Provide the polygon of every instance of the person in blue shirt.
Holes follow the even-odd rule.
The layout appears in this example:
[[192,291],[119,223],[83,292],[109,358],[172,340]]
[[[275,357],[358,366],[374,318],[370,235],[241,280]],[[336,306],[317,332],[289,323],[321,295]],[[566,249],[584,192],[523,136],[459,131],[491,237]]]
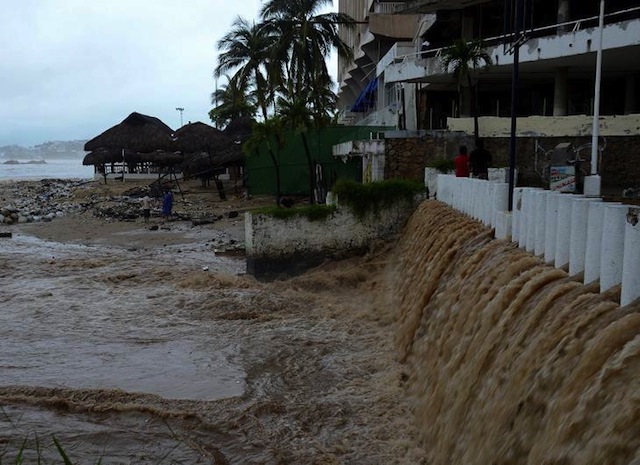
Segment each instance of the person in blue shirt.
[[173,202],[173,195],[171,189],[166,189],[165,192],[163,199],[163,216],[167,217],[171,216],[172,212]]

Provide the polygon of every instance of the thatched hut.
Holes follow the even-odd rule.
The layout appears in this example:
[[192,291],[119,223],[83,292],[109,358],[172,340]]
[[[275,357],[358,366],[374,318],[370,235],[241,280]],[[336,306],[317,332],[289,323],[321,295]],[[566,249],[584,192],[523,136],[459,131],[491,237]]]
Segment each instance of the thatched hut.
[[232,120],[223,131],[226,136],[233,139],[233,140],[243,142],[251,135],[255,121],[253,118],[247,117],[242,117]]
[[158,175],[164,170],[171,171],[183,161],[182,155],[174,152],[174,143],[172,138],[173,130],[158,118],[134,112],[117,125],[109,129],[86,143],[84,149],[91,152],[83,159],[83,165],[94,165],[96,173],[104,176],[113,173],[133,175],[137,177],[148,177]]
[[176,131],[173,135],[173,146],[175,150],[178,150],[185,154],[197,153],[205,151],[215,151],[218,146],[225,145],[229,140],[228,136],[218,129],[201,122],[196,122],[185,125]]
[[153,152],[160,149],[161,150],[172,151],[172,138],[173,130],[158,118],[133,112],[120,123],[114,126],[92,139],[85,143],[84,147],[85,151],[93,151],[99,149],[106,149],[127,150],[144,153]]
[[182,165],[183,171],[189,175],[199,177],[206,184],[207,180],[218,176],[228,171],[230,179],[241,179],[245,159],[242,151],[241,144],[250,129],[246,121],[237,123],[233,131],[222,131],[200,122],[186,125],[174,134],[175,147],[184,153],[185,159]]

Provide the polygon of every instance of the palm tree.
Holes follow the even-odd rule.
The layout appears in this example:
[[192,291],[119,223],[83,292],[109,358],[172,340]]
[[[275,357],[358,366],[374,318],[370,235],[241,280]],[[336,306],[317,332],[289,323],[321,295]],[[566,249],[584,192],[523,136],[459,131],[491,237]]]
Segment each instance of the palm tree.
[[222,126],[226,126],[230,121],[244,117],[254,117],[256,112],[256,101],[255,94],[249,90],[246,86],[242,86],[240,80],[227,77],[228,82],[211,94],[211,103],[216,106],[209,112],[210,119],[217,127]]
[[314,203],[315,181],[315,168],[310,149],[307,136],[307,132],[318,123],[316,116],[310,108],[310,103],[313,97],[308,94],[313,92],[306,92],[308,93],[296,94],[287,98],[281,96],[278,100],[278,113],[282,119],[283,125],[295,134],[300,134],[302,140],[309,171],[309,195],[310,203]]
[[273,48],[279,39],[267,28],[261,24],[251,23],[239,16],[234,22],[231,30],[218,43],[218,49],[222,51],[218,59],[218,64],[214,72],[215,76],[219,76],[228,72],[235,71],[233,79],[237,80],[239,86],[253,87],[257,103],[264,119],[268,118],[268,106],[273,98],[273,89],[268,78],[268,74]]
[[284,136],[281,117],[273,116],[261,122],[254,123],[251,135],[243,145],[243,150],[247,156],[259,153],[259,148],[262,144],[266,144],[268,152],[274,166],[276,185],[276,202],[279,206],[281,198],[281,185],[279,157],[276,156],[272,142],[275,138],[275,144],[278,151],[284,146]]
[[492,61],[491,58],[485,50],[482,40],[475,40],[467,42],[461,38],[449,47],[443,50],[441,57],[441,64],[446,72],[451,68],[457,81],[460,108],[462,109],[463,97],[462,87],[466,80],[470,92],[469,97],[471,101],[471,114],[474,119],[474,137],[476,144],[479,138],[477,107],[477,85],[474,84],[473,73],[478,68],[491,65]]
[[[349,60],[353,59],[353,51],[339,36],[338,25],[352,27],[355,23],[351,17],[343,13],[333,13],[317,14],[324,7],[332,4],[332,0],[267,0],[261,12],[267,30],[278,36],[278,41],[274,49],[273,62],[279,64],[271,69],[279,69],[280,80],[279,85],[285,88],[285,92],[294,95],[301,95],[307,87],[317,90],[332,88],[332,80],[326,66],[326,59],[334,48],[340,56]],[[310,101],[317,112],[326,103],[313,96]]]

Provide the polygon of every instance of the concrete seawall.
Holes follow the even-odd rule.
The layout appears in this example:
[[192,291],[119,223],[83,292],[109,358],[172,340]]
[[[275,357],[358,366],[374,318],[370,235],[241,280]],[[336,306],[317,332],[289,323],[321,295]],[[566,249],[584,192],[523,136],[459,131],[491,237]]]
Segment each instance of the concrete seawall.
[[260,278],[274,278],[280,275],[295,275],[321,263],[328,258],[352,255],[366,251],[374,240],[390,238],[398,234],[415,207],[412,203],[400,202],[392,207],[375,213],[371,212],[361,219],[356,217],[348,207],[340,207],[324,220],[311,221],[302,215],[286,219],[279,219],[263,214],[246,213],[245,218],[247,265],[247,273]]

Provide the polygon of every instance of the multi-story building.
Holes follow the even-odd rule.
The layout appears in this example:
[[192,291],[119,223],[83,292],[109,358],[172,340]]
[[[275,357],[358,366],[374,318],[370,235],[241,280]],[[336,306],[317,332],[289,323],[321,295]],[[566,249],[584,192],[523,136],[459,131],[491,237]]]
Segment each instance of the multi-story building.
[[[494,142],[494,149],[500,153],[498,141],[509,136],[511,113],[514,36],[510,34],[515,0],[414,0],[389,2],[381,0],[342,0],[339,8],[362,22],[348,39],[353,44],[356,58],[353,64],[340,63],[339,74],[341,80],[339,99],[345,124],[384,125],[400,130],[427,132],[446,129],[461,134],[473,135],[473,120],[470,116],[469,93],[461,100],[458,79],[442,65],[441,52],[459,39],[467,41],[481,39],[492,64],[472,71],[472,79],[478,90],[476,104],[480,136]],[[605,0],[604,28],[599,29],[599,0],[523,0],[523,37],[519,47],[518,136],[535,138],[535,148],[524,148],[531,155],[544,144],[555,144],[560,139],[568,139],[575,145],[586,144],[591,133],[595,92],[596,50],[602,33],[602,77],[600,107],[600,132],[609,150],[631,151],[640,157],[640,94],[637,90],[640,83],[640,3],[636,0]],[[625,182],[640,178],[639,168]],[[619,148],[615,148],[616,138],[627,138]],[[615,163],[604,164],[603,170],[612,169]]]

